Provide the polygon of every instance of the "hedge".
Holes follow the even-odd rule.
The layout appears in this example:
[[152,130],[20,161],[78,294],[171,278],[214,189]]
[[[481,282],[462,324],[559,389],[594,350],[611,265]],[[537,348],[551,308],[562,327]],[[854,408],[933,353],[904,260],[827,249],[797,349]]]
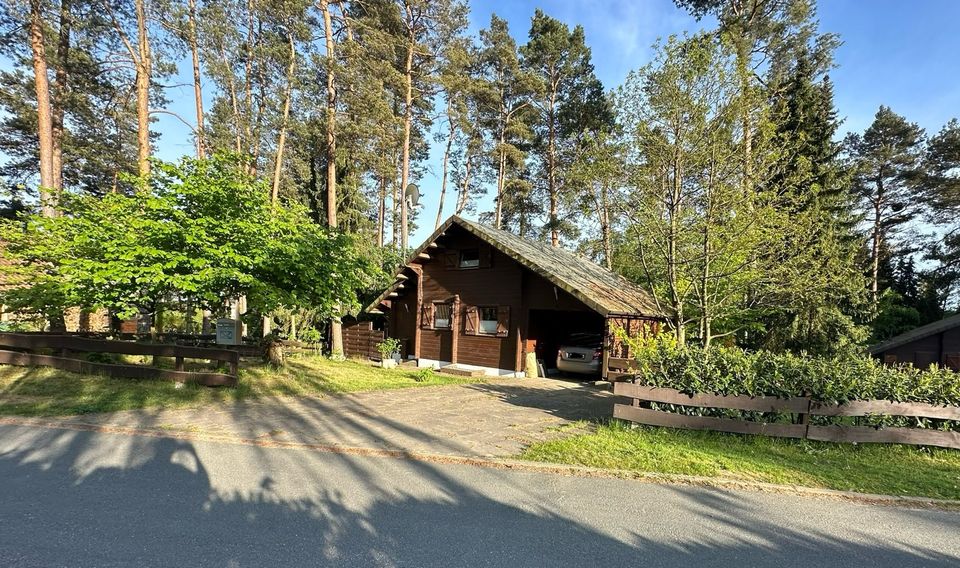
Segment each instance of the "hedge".
[[[919,402],[937,405],[960,406],[960,374],[935,365],[924,370],[907,365],[886,366],[871,358],[854,356],[827,358],[763,351],[752,352],[733,347],[715,346],[705,349],[698,346],[679,346],[670,334],[662,334],[650,339],[626,339],[637,362],[635,382],[649,386],[672,388],[688,394],[701,393],[724,395],[770,396],[782,397],[807,396],[824,403],[841,403],[853,400],[886,400],[900,402]],[[895,418],[871,417],[857,422],[879,425],[903,425],[959,429],[957,422]],[[734,415],[745,417],[755,414],[732,411],[703,411],[696,408],[670,408],[687,414]]]

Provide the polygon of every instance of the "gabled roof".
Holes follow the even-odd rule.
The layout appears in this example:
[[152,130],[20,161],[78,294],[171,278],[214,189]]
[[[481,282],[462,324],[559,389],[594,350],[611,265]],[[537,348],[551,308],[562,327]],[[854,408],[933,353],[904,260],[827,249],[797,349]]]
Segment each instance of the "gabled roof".
[[868,350],[870,353],[875,355],[896,347],[952,329],[960,327],[960,314],[958,314],[914,329],[872,346]]
[[[446,221],[413,253],[408,264],[413,262],[428,250],[431,244],[453,225],[459,226],[571,295],[602,315],[622,314],[661,318],[666,316],[657,306],[653,298],[643,289],[619,275],[569,251],[467,220],[455,215]],[[366,311],[375,311],[402,283],[401,276],[406,266],[398,274],[398,280],[368,307]]]

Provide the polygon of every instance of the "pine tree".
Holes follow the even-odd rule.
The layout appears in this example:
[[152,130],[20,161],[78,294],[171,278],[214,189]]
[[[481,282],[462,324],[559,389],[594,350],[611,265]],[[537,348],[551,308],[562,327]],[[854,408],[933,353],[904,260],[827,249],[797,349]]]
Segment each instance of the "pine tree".
[[924,138],[923,130],[885,106],[881,106],[873,122],[863,135],[851,134],[845,142],[854,173],[854,188],[859,197],[869,224],[870,275],[870,291],[872,303],[876,306],[881,292],[879,275],[883,245],[894,245],[899,231],[917,216],[919,187],[915,182],[920,170]]
[[480,31],[480,51],[479,55],[480,75],[486,87],[486,95],[483,99],[480,110],[480,126],[491,141],[491,146],[485,157],[486,164],[496,175],[496,187],[495,208],[490,221],[497,228],[503,226],[505,217],[515,218],[516,207],[530,191],[530,187],[521,177],[527,157],[526,149],[532,137],[530,122],[533,117],[532,97],[535,87],[535,79],[521,67],[517,44],[510,34],[507,22],[493,14],[488,27]]
[[561,237],[575,237],[577,230],[576,225],[570,219],[577,201],[575,189],[567,180],[568,169],[576,155],[576,148],[582,133],[596,129],[598,124],[613,121],[600,81],[595,77],[590,49],[586,46],[583,27],[578,26],[571,31],[566,25],[537,9],[532,20],[528,43],[520,48],[523,67],[538,81],[533,103],[538,113],[532,124],[535,135],[532,147],[535,157],[536,181],[534,188],[546,203],[546,221],[542,230],[549,235],[552,246],[559,246]]

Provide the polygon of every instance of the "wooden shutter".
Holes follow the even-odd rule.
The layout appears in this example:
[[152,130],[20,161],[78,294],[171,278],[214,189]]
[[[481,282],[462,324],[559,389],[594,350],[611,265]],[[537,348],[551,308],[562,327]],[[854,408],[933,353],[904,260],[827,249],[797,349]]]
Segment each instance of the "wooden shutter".
[[475,306],[467,306],[464,311],[465,315],[464,322],[464,333],[467,335],[477,335],[479,328],[479,309]]
[[455,269],[458,267],[458,263],[459,257],[457,251],[447,251],[442,254],[443,261],[443,265],[445,269]]
[[955,371],[960,371],[960,353],[947,353],[945,356],[945,365],[946,367]]
[[426,303],[421,307],[421,328],[426,329],[434,329],[434,306],[432,302]]
[[510,306],[497,306],[497,326],[496,337],[506,337],[509,333],[509,324]]
[[492,251],[490,246],[481,246],[479,249],[479,268],[491,268]]

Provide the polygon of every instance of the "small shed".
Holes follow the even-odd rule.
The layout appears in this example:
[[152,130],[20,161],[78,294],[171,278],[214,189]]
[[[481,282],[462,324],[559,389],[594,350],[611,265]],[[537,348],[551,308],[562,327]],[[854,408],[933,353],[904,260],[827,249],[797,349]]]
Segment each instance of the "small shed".
[[385,315],[387,335],[402,340],[404,358],[416,360],[419,366],[444,367],[452,365],[466,370],[481,370],[491,375],[523,375],[533,355],[548,368],[552,366],[561,343],[572,333],[589,333],[607,337],[607,357],[613,346],[611,330],[613,323],[637,333],[656,332],[666,317],[644,289],[619,275],[569,251],[454,216],[442,224],[412,255],[407,263],[397,272],[394,283],[366,308],[369,313]]
[[871,355],[879,359],[886,364],[908,363],[921,368],[936,364],[955,370],[960,371],[960,314],[919,327],[868,348]]

